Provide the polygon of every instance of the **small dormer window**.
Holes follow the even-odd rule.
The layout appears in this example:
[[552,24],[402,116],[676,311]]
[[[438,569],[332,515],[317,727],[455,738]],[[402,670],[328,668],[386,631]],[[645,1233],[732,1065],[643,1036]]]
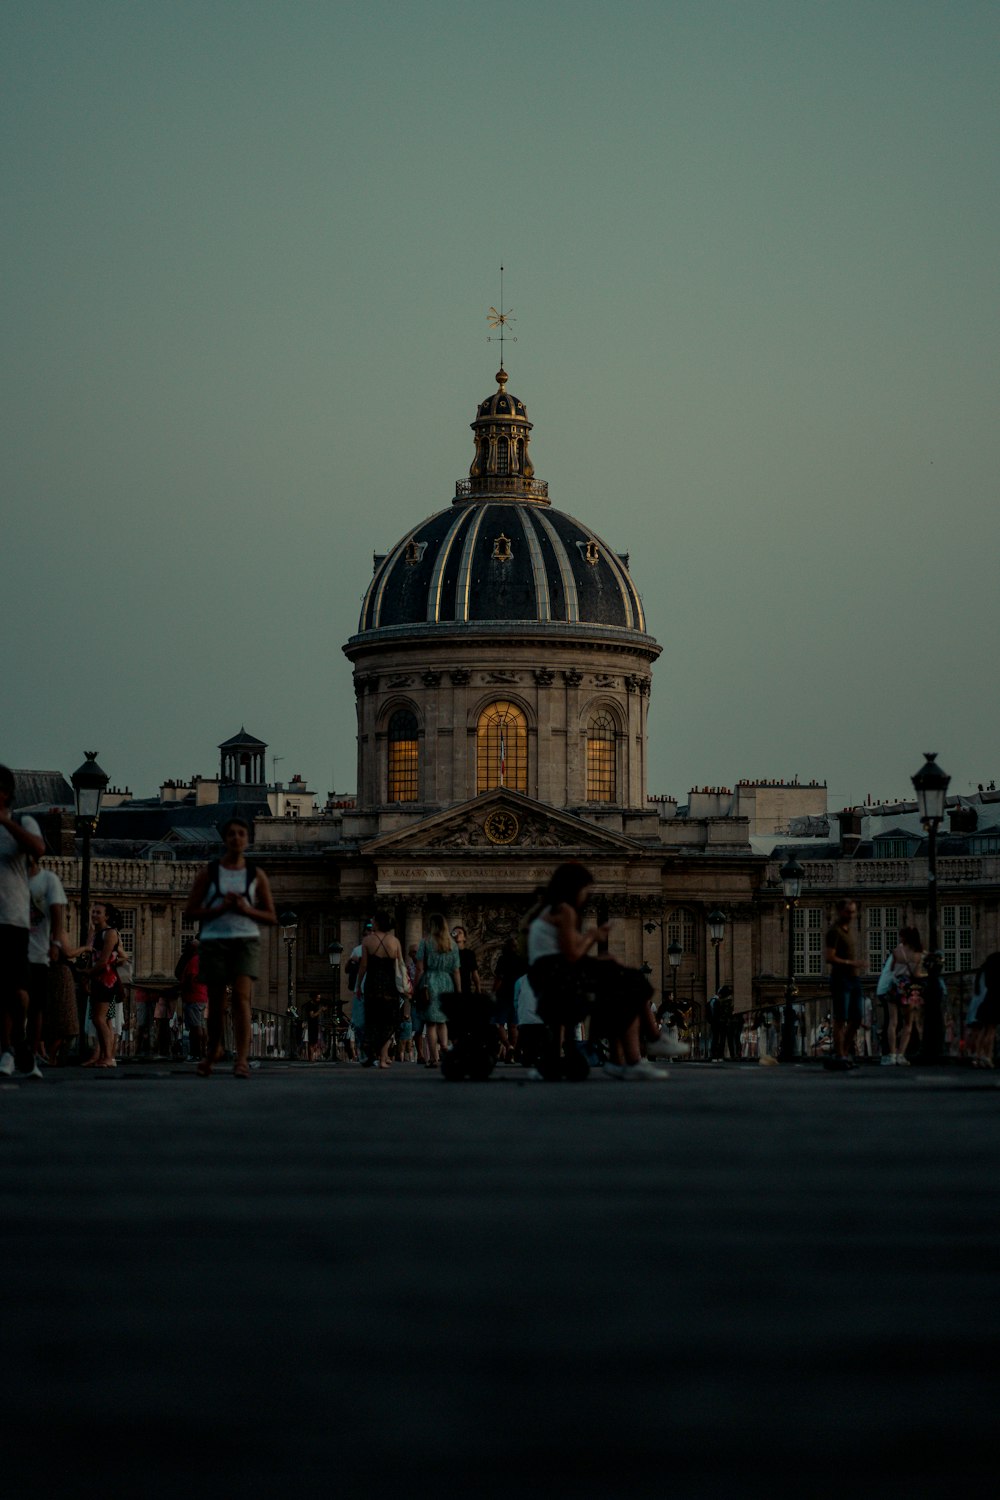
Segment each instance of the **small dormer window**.
[[901,858],[908,858],[910,854],[910,841],[905,837],[890,837],[874,839],[874,850],[876,857],[884,859]]
[[511,541],[505,534],[501,533],[494,541],[493,551],[492,555],[493,559],[503,562],[511,561],[512,557]]
[[577,545],[586,563],[592,566],[596,566],[600,559],[600,553],[598,543],[592,538],[584,542],[578,540]]
[[412,566],[418,564],[421,560],[426,549],[426,542],[418,542],[412,538],[407,542],[404,554],[404,560],[407,566]]

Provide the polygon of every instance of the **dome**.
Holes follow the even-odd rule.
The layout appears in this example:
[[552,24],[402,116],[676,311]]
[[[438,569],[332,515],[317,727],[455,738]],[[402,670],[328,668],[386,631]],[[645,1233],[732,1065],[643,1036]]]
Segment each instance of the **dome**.
[[502,367],[496,374],[498,390],[479,404],[471,426],[476,446],[468,479],[457,481],[453,505],[430,516],[401,539],[389,553],[376,557],[374,575],[362,605],[359,634],[418,626],[432,631],[453,624],[509,625],[518,623],[589,626],[647,634],[641,600],[628,572],[628,556],[618,553],[579,520],[550,506],[547,483],[536,479],[528,451],[531,427],[524,402],[506,390],[508,375]]
[[361,634],[393,627],[477,622],[590,624],[646,634],[642,605],[624,558],[580,521],[549,506],[511,497],[456,504],[429,517],[407,535],[384,557],[376,559],[375,573],[363,603],[359,625]]

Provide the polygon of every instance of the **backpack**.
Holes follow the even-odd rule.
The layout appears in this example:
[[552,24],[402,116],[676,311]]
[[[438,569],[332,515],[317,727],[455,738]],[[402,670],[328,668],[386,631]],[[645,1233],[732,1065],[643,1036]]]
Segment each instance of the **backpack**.
[[[220,859],[216,858],[209,862],[208,869],[209,878],[205,893],[206,899],[213,886],[217,895],[221,895],[219,883]],[[247,858],[245,865],[246,881],[244,895],[248,896],[250,888],[256,876],[257,868],[255,863]]]

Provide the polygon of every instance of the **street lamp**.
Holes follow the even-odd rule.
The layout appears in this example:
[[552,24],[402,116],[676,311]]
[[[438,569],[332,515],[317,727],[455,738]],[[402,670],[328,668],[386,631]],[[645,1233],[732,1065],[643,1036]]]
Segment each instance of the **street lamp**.
[[[87,942],[90,919],[91,839],[97,828],[103,794],[110,778],[97,763],[97,752],[86,751],[84,763],[70,777],[74,791],[76,818],[76,831],[81,834],[83,839],[80,899],[79,943],[82,948]],[[81,984],[77,988],[77,1003],[79,1022],[80,1050],[79,1056],[82,1061],[85,1032],[86,1002],[85,987]]]
[[785,1002],[779,1059],[781,1063],[794,1063],[797,1020],[794,1004],[797,991],[794,981],[794,913],[801,891],[804,871],[792,854],[779,872],[786,904],[788,936],[787,959],[787,979],[785,993]]
[[714,947],[715,961],[715,994],[718,995],[720,984],[720,948],[725,936],[726,916],[724,912],[717,908],[708,914],[707,922],[710,939]]
[[683,955],[683,949],[680,943],[675,939],[668,945],[667,952],[670,969],[671,983],[670,993],[672,1006],[676,1007],[676,985],[677,971],[682,961]]
[[936,752],[925,752],[925,763],[912,778],[921,822],[928,835],[928,912],[929,934],[926,960],[927,980],[924,1011],[924,1029],[919,1061],[924,1062],[939,1062],[943,1054],[944,1032],[941,998],[941,975],[943,956],[939,949],[937,875],[937,830],[943,820],[950,777],[936,762]]
[[286,949],[286,984],[288,1025],[289,1029],[288,1050],[289,1056],[295,1056],[294,1040],[294,1030],[298,1017],[295,1001],[294,974],[294,948],[297,931],[297,914],[292,910],[288,910],[280,915],[279,920]]

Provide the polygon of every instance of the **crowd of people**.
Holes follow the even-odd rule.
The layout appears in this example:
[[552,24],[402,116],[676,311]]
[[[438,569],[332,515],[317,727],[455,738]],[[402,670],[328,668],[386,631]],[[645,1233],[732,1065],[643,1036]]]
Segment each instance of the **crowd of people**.
[[[608,951],[608,924],[584,928],[583,914],[593,895],[593,877],[582,863],[561,864],[485,975],[464,926],[449,927],[442,913],[430,914],[423,937],[404,953],[388,910],[376,910],[346,965],[351,1010],[324,1050],[320,1037],[323,998],[311,993],[302,1005],[302,1053],[312,1061],[332,1054],[381,1072],[405,1063],[439,1069],[452,1077],[485,1077],[499,1064],[523,1066],[532,1080],[581,1079],[595,1069],[614,1081],[659,1082],[668,1075],[654,1060],[687,1056],[690,1015],[679,1002],[658,1004],[644,972],[619,963]],[[39,1062],[60,1063],[75,1047],[84,1068],[116,1068],[132,962],[123,944],[121,916],[109,900],[94,900],[86,942],[74,946],[66,929],[67,896],[56,874],[40,866],[45,845],[35,819],[12,811],[14,774],[0,765],[0,973],[3,985],[1,1075],[40,1078]],[[174,1056],[181,1025],[199,1076],[208,1078],[226,1055],[225,1022],[230,1017],[234,1077],[248,1079],[254,1030],[250,993],[260,967],[260,929],[278,921],[267,876],[247,855],[251,828],[236,816],[221,829],[226,852],[198,871],[186,910],[201,932],[186,942],[175,969],[175,986],[157,994],[136,988],[131,1009],[139,1047]],[[827,1065],[847,1072],[864,1053],[880,1052],[881,1066],[908,1066],[908,1052],[920,1033],[928,983],[927,958],[918,929],[902,926],[877,983],[874,1012],[859,978],[867,964],[857,956],[857,904],[844,898],[824,939],[824,957],[830,971],[830,1016],[808,1041],[800,1033],[799,1052],[827,1055]],[[723,985],[707,1004],[712,1060],[772,1056],[778,1016],[734,1017],[732,986]],[[978,970],[965,1022],[965,1054],[976,1068],[993,1068],[1000,1006],[1000,953],[993,953]]]

